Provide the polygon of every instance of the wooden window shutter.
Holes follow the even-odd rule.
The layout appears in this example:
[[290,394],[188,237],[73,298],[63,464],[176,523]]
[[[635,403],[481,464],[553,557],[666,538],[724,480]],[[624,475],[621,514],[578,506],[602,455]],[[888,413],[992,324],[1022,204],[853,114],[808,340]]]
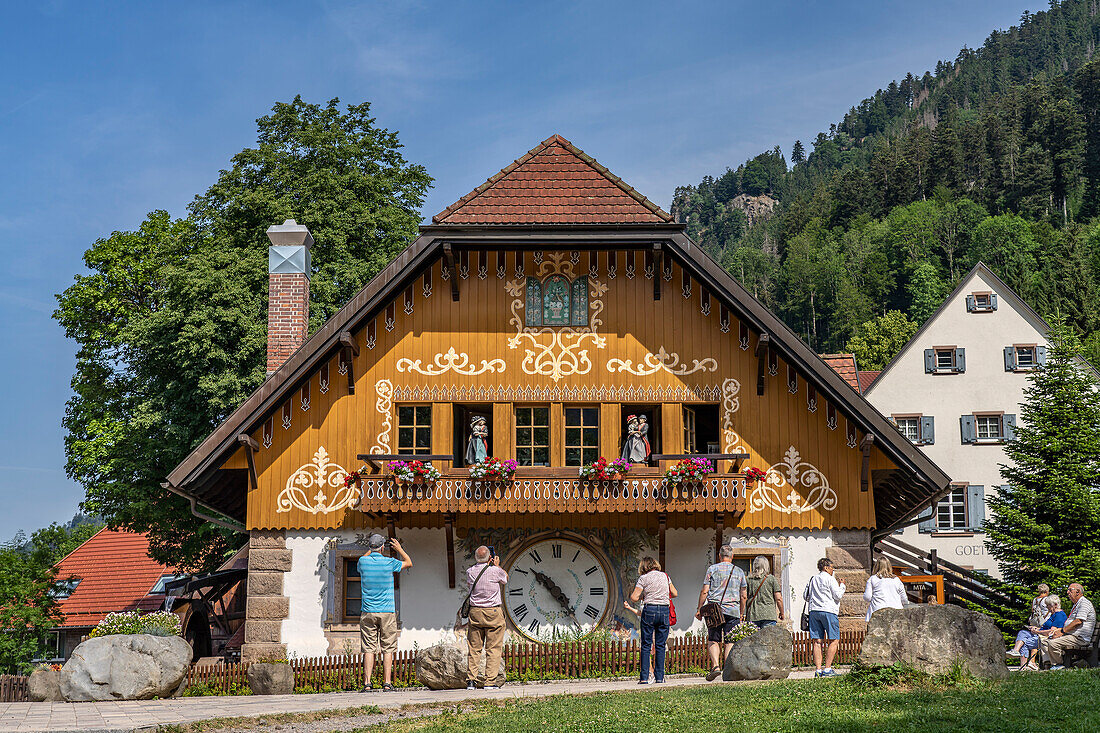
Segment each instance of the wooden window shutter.
[[980,531],[983,529],[985,518],[984,486],[971,484],[967,488],[967,518],[968,528],[975,531]]
[[1016,416],[1015,414],[1005,414],[1003,417],[1002,430],[1004,440],[1012,440],[1015,438]]
[[1014,371],[1016,367],[1016,362],[1015,347],[1011,346],[1006,346],[1004,349],[1004,359],[1005,371]]
[[920,419],[920,434],[919,438],[921,443],[928,444],[934,444],[934,416],[922,416]]
[[998,307],[998,297],[996,293],[992,293],[990,297],[990,309],[996,311]]
[[973,295],[966,295],[966,307],[968,312],[973,312],[975,309],[975,299]]
[[925,373],[933,373],[935,370],[935,353],[933,349],[925,349],[924,351]]
[[959,373],[965,372],[965,348],[957,348],[955,355],[955,371]]
[[930,533],[934,531],[935,525],[936,507],[933,505],[920,513],[917,518],[920,520],[918,524],[918,531],[922,533]]
[[1039,344],[1036,348],[1036,364],[1040,366],[1045,365],[1047,357],[1047,347]]
[[976,443],[976,423],[974,415],[962,415],[960,418],[961,434],[963,444]]

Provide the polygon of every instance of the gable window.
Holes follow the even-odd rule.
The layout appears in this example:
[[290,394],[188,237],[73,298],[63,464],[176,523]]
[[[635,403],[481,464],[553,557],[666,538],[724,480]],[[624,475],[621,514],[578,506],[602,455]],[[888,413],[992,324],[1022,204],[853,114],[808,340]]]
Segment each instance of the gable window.
[[343,578],[343,616],[345,622],[355,622],[361,616],[362,604],[361,585],[358,567],[358,557],[343,558],[344,569]]
[[980,443],[1001,442],[1014,439],[1015,435],[1016,415],[1010,414],[987,412],[960,416],[960,420],[963,443]]
[[997,310],[997,295],[989,291],[983,292],[976,292],[967,296],[966,300],[968,312],[989,312]]
[[1034,367],[1036,363],[1035,346],[1015,346],[1016,365],[1018,369],[1029,369]]
[[1017,344],[1004,347],[1005,371],[1031,371],[1046,363],[1046,346],[1034,344]]
[[910,442],[915,443],[919,442],[920,436],[920,426],[919,417],[914,416],[910,417],[895,417],[895,423],[899,430]]
[[398,409],[398,429],[397,452],[404,455],[431,455],[431,421],[432,409],[430,405],[400,405]]
[[978,440],[984,440],[1001,439],[1003,436],[1003,424],[1001,415],[976,415],[976,436]]
[[550,408],[545,406],[536,407],[515,407],[516,461],[519,466],[550,466]]
[[984,530],[985,508],[984,486],[959,482],[951,485],[949,493],[933,506],[931,511],[922,515],[922,520],[918,526],[918,530],[923,533],[938,532],[979,532]]
[[939,346],[924,350],[925,361],[925,373],[946,374],[961,373],[965,372],[965,349],[955,346]]
[[891,419],[901,433],[914,445],[934,443],[934,417],[917,414],[908,414],[906,415],[892,415]]
[[565,417],[565,466],[579,466],[596,461],[599,456],[599,411],[597,407],[566,407],[564,411]]
[[589,326],[588,315],[588,276],[581,276],[571,281],[562,275],[556,274],[541,280],[535,277],[528,277],[526,281],[525,314],[525,327],[585,327]]

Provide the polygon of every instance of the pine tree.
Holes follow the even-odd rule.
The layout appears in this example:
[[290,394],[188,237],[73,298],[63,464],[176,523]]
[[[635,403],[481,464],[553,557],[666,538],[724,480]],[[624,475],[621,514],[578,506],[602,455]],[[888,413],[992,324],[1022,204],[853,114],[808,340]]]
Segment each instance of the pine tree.
[[796,165],[805,161],[805,152],[804,147],[800,140],[796,140],[792,149],[791,158],[792,163]]
[[1058,317],[1051,325],[1047,363],[1029,375],[1015,437],[1004,446],[1009,463],[1002,466],[1001,475],[1008,485],[987,501],[992,514],[986,522],[986,547],[998,562],[1006,583],[1031,589],[1041,582],[1062,590],[1071,582],[1081,582],[1090,598],[1098,598],[1100,593],[1100,398],[1089,372],[1080,365],[1081,343],[1064,318]]

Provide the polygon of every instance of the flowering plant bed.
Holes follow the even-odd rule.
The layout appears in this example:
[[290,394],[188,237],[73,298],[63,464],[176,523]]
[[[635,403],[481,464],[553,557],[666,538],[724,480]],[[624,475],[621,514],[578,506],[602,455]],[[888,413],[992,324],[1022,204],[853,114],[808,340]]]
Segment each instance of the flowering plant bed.
[[349,487],[353,484],[358,487],[361,485],[362,475],[359,470],[355,470],[349,473],[348,473],[344,480],[345,489]]
[[437,481],[442,477],[441,472],[430,464],[417,460],[410,461],[392,461],[387,464],[387,468],[392,472],[395,480],[401,483],[429,483]]
[[724,636],[724,643],[731,644],[737,642],[755,633],[759,629],[755,624],[747,622],[741,622],[735,626],[728,632]]
[[506,481],[512,479],[517,469],[517,462],[513,460],[502,460],[494,457],[490,457],[470,467],[470,476],[473,481]]
[[766,473],[757,467],[750,467],[745,472],[746,481],[752,483],[766,480]]
[[119,634],[149,634],[157,636],[177,636],[181,634],[182,629],[180,616],[166,611],[159,611],[143,615],[137,611],[111,612],[89,633],[89,637],[98,637]]
[[620,458],[610,461],[601,456],[597,461],[581,466],[578,473],[582,479],[593,481],[619,480],[630,471],[631,463]]
[[698,482],[704,480],[708,474],[712,473],[714,469],[710,461],[705,458],[697,457],[681,460],[667,469],[664,475],[665,480],[669,483],[675,485]]

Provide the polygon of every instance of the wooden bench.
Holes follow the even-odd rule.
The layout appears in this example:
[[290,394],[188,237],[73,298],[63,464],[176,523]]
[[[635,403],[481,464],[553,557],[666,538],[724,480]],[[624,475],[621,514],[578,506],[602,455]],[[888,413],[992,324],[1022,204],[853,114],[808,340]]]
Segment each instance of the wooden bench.
[[1068,649],[1063,652],[1063,665],[1068,668],[1075,666],[1080,662],[1084,660],[1088,667],[1093,668],[1100,666],[1100,628],[1094,628],[1090,645],[1084,648]]

